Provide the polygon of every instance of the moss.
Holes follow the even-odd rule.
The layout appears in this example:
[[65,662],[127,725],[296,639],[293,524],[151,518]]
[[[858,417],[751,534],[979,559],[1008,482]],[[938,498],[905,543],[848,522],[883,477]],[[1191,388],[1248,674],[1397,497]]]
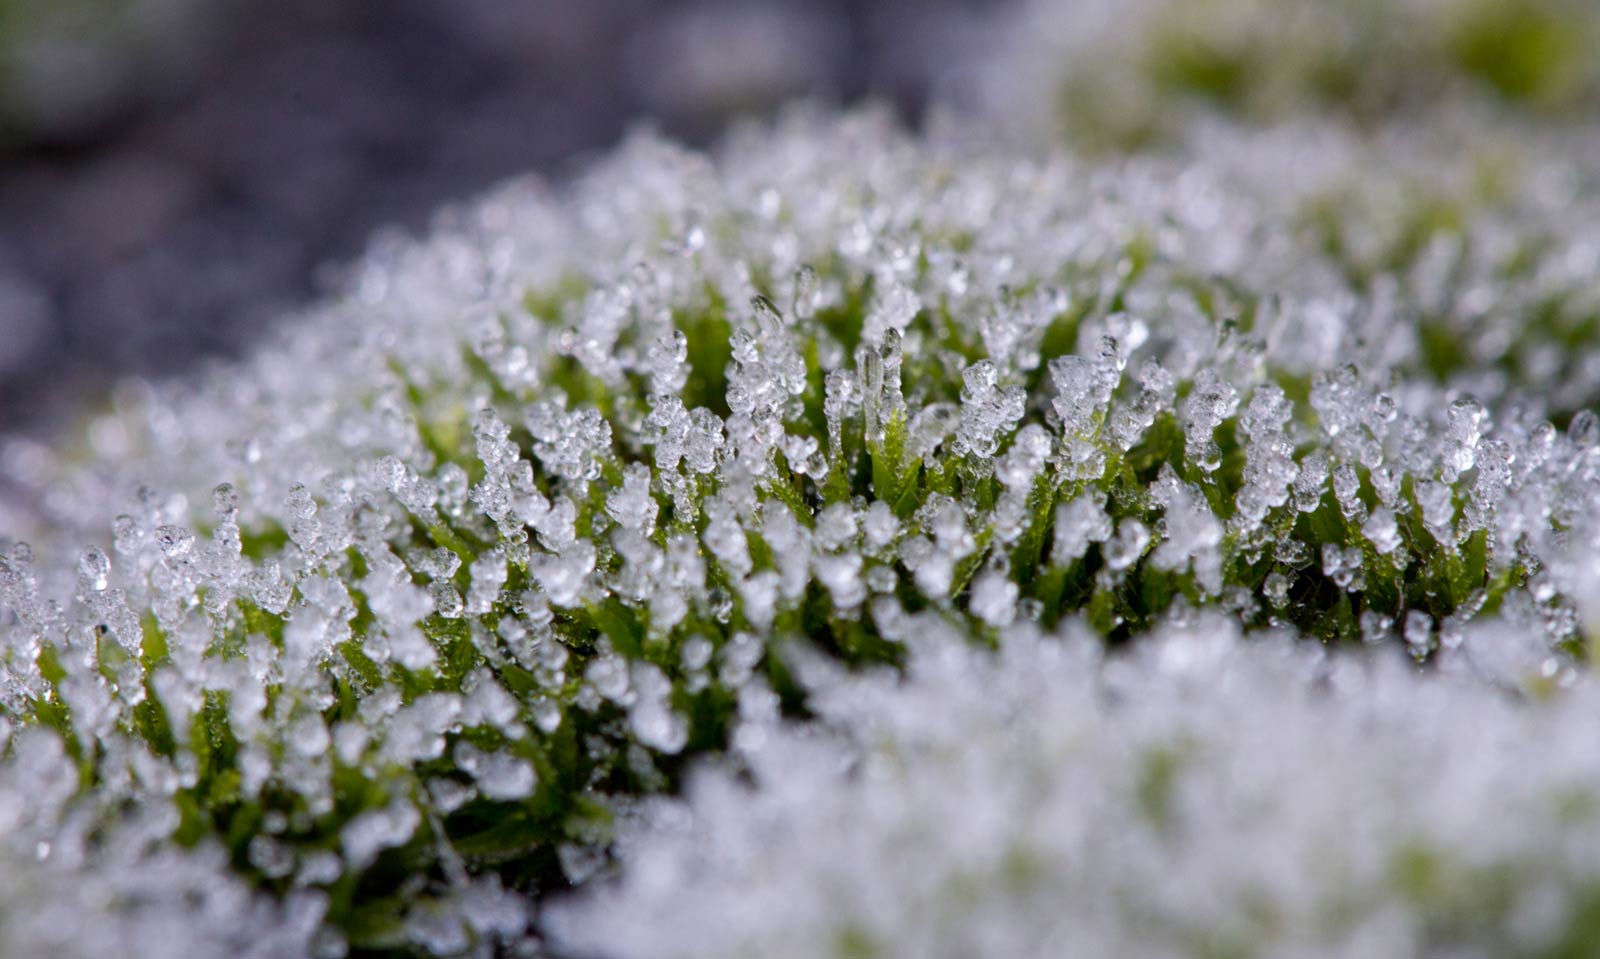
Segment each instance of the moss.
[[1448,51],[1454,62],[1465,74],[1483,82],[1504,98],[1546,106],[1575,100],[1581,93],[1587,70],[1591,72],[1595,23],[1591,15],[1578,8],[1534,0],[1473,0],[1449,26]]

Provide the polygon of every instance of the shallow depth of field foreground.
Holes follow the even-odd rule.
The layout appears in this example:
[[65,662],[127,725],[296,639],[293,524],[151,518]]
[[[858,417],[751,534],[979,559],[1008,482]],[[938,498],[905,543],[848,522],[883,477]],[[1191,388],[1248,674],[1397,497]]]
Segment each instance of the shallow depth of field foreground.
[[556,184],[529,177],[443,211],[425,235],[377,238],[337,293],[287,321],[246,358],[159,383],[134,383],[55,438],[0,441],[0,956],[912,959],[982,957],[1544,957],[1600,953],[1600,162],[1600,12],[1574,0],[1034,2],[1001,12],[968,91],[913,132],[883,108],[801,104],[731,128],[705,152],[642,131]]

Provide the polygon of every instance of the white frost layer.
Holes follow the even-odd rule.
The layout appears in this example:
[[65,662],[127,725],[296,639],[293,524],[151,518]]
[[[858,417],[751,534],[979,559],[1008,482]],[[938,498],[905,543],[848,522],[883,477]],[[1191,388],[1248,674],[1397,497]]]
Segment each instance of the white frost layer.
[[328,898],[320,891],[300,889],[280,902],[256,891],[234,872],[225,850],[210,842],[189,850],[169,841],[179,815],[169,802],[151,802],[108,824],[71,798],[79,783],[75,762],[52,733],[30,729],[10,736],[10,729],[0,727],[0,741],[11,747],[7,762],[0,769],[0,953],[10,959],[100,959],[107,956],[160,957],[167,959],[299,959],[316,951]]
[[[1047,564],[1101,563],[1092,587],[1107,597],[1145,571],[1191,586],[1191,598],[1266,626],[1309,594],[1354,597],[1419,564],[1432,568],[1422,599],[1436,598],[1450,576],[1489,583],[1450,603],[1361,618],[1362,635],[1514,684],[1568,683],[1600,618],[1594,545],[1600,520],[1600,419],[1570,412],[1600,392],[1600,357],[1523,328],[1537,303],[1556,299],[1580,321],[1591,301],[1600,217],[1583,218],[1583,167],[1528,180],[1536,202],[1475,212],[1402,270],[1359,278],[1252,168],[1199,154],[1098,165],[1060,156],[1035,161],[954,138],[908,138],[878,116],[797,117],[740,135],[712,158],[642,137],[562,195],[522,184],[446,217],[426,242],[382,242],[355,271],[349,296],[324,305],[250,360],[193,382],[132,392],[73,449],[7,444],[0,469],[23,500],[3,513],[36,542],[0,545],[0,708],[25,718],[43,703],[96,758],[93,814],[167,803],[199,782],[198,720],[208,699],[225,698],[242,798],[281,795],[315,818],[337,812],[336,771],[359,775],[383,797],[338,826],[338,850],[252,842],[252,868],[322,890],[434,835],[433,822],[470,802],[514,803],[563,787],[528,765],[547,735],[615,707],[627,716],[584,743],[585,755],[662,785],[655,763],[688,747],[690,716],[681,696],[714,684],[761,714],[763,657],[809,596],[894,643],[911,635],[878,600],[913,597],[980,637],[1044,615],[1006,561],[1029,527],[1030,490],[1044,477],[1062,491]],[[823,476],[854,477],[862,460],[839,462],[842,435],[875,439],[903,413],[911,459],[996,480],[993,497],[935,495],[906,517],[864,496],[817,504]],[[715,625],[657,663],[633,662],[601,643],[588,653],[551,627],[555,613],[614,602],[648,610],[653,642],[690,617]],[[408,915],[407,937],[441,955],[524,927],[521,903],[503,904],[499,885],[429,889],[492,904]],[[733,332],[722,415],[691,393],[682,318],[724,313]],[[1131,479],[1116,464],[1159,428],[1181,429],[1182,469]],[[581,371],[619,399],[612,415],[549,388],[558,370]],[[1462,351],[1460,367],[1432,372],[1420,358],[1424,319]],[[1391,223],[1361,206],[1340,222],[1381,249]],[[483,668],[443,678],[449,636],[466,637]],[[863,311],[866,342],[843,344],[820,316]],[[1224,578],[1239,560],[1275,564],[1260,593]],[[1339,527],[1316,556],[1296,532],[1317,511]],[[582,881],[598,842],[560,846],[569,879]],[[431,530],[449,525],[488,548],[440,549]],[[169,751],[151,750],[151,704],[174,730]],[[505,737],[500,750],[460,745],[469,731]],[[1061,316],[1073,316],[1071,343],[1044,343]],[[339,717],[336,682],[362,701]],[[1243,485],[1218,488],[1229,455]],[[812,496],[786,506],[773,481]],[[823,423],[805,422],[803,397],[821,405]],[[1251,704],[1269,726],[1278,702]],[[372,667],[352,673],[352,648]]]
[[1600,687],[1588,681],[1548,701],[1526,702],[1478,682],[1419,673],[1399,655],[1330,654],[1280,636],[1241,638],[1222,616],[1168,625],[1128,653],[1106,656],[1077,628],[1060,637],[1013,629],[996,655],[949,638],[918,643],[908,677],[813,675],[822,729],[755,721],[739,734],[744,773],[726,766],[701,770],[683,804],[662,802],[624,849],[621,883],[547,914],[560,942],[580,953],[622,957],[971,957],[1232,955],[1270,957],[1527,955],[1554,944],[1600,880],[1600,768],[1592,734]]

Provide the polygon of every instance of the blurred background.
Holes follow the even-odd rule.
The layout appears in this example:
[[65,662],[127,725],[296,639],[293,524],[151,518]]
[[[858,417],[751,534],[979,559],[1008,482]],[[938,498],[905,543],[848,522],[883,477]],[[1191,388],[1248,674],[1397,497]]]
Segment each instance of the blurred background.
[[0,0],[0,432],[48,433],[99,402],[119,378],[178,373],[208,358],[237,355],[289,310],[328,287],[332,266],[357,254],[376,228],[422,229],[435,208],[529,169],[559,178],[642,121],[689,142],[705,143],[736,116],[763,113],[796,96],[847,104],[868,97],[889,102],[914,124],[933,90],[957,90],[983,54],[1000,0]]

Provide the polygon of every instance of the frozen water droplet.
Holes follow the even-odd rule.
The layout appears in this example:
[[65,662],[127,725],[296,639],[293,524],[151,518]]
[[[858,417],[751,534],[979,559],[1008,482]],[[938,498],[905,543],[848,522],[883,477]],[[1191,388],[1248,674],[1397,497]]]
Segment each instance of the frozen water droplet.
[[1408,611],[1404,621],[1403,634],[1407,646],[1415,656],[1422,657],[1432,650],[1434,641],[1433,620],[1427,613],[1417,610]]
[[1290,583],[1288,577],[1281,572],[1275,571],[1267,575],[1263,585],[1263,591],[1271,604],[1277,608],[1281,608],[1287,603]]
[[802,264],[795,271],[793,283],[793,294],[791,300],[791,311],[798,321],[809,320],[816,309],[819,282],[816,270],[810,264]]
[[317,511],[316,503],[306,486],[300,483],[295,483],[290,486],[285,502],[287,513],[291,520],[300,521],[308,520],[315,516]]
[[238,509],[238,494],[231,483],[223,483],[214,488],[212,498],[214,516],[220,520],[236,516]]
[[90,547],[81,554],[79,561],[80,582],[90,590],[98,592],[107,588],[111,565],[109,557],[98,547]]
[[687,381],[688,371],[687,355],[688,343],[685,333],[675,328],[659,336],[651,346],[647,355],[651,377],[651,391],[653,395],[662,396],[673,394],[681,390]]
[[1600,445],[1600,416],[1590,409],[1583,409],[1576,412],[1571,418],[1568,429],[1568,437],[1578,448],[1587,449]]
[[460,593],[449,582],[437,581],[431,587],[435,610],[439,616],[448,619],[455,619],[460,618],[464,610],[464,603]]
[[138,523],[131,515],[122,514],[117,516],[113,522],[114,550],[124,556],[132,556],[138,553],[140,544],[143,540],[144,532]]
[[155,535],[157,543],[168,559],[180,559],[188,555],[192,550],[195,538],[193,533],[185,528],[175,525],[164,525],[157,528]]

